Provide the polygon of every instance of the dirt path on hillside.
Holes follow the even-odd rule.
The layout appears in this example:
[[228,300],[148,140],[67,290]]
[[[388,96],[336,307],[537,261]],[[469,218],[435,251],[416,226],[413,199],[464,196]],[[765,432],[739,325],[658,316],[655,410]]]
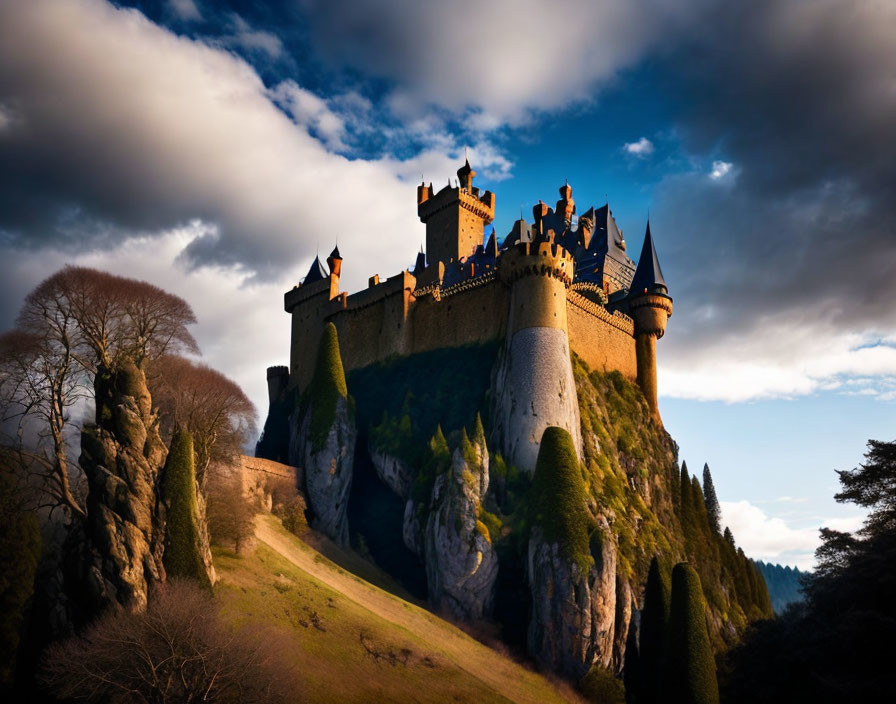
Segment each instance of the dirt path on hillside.
[[[341,573],[327,561],[315,561],[316,551],[290,535],[285,535],[270,517],[260,517],[256,522],[256,534],[259,539],[302,570],[378,616],[423,638],[435,649],[441,651],[459,667],[500,693],[516,701],[540,704],[547,701],[543,696],[546,685],[533,682],[538,676],[467,636],[453,626],[418,607],[411,605],[348,573]],[[507,691],[508,683],[519,682],[523,685],[519,690]],[[559,702],[567,701],[557,692],[552,700]],[[541,690],[538,695],[526,690]]]

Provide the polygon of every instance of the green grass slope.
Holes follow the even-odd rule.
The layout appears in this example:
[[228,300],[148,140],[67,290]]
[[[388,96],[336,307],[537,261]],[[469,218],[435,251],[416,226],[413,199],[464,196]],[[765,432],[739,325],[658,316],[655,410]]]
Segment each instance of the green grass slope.
[[575,695],[479,642],[433,614],[350,573],[283,528],[277,519],[269,515],[257,517],[258,548],[252,556],[237,556],[226,550],[215,551],[215,565],[221,580],[215,588],[224,615],[235,624],[262,622],[273,626],[286,641],[289,660],[302,673],[303,691],[296,693],[296,700],[304,702],[550,702],[577,701]]

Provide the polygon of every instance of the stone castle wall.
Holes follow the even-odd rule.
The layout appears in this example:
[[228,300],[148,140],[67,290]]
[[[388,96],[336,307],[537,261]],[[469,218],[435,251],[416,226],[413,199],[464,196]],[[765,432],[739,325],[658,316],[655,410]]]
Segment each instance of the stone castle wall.
[[293,310],[290,376],[290,386],[304,389],[313,373],[320,332],[326,322],[332,321],[337,328],[344,369],[349,371],[394,357],[440,349],[505,339],[508,326],[566,328],[571,349],[591,367],[600,370],[618,370],[631,380],[637,379],[634,328],[631,318],[613,313],[553,280],[538,275],[516,282],[527,290],[514,298],[516,310],[511,311],[511,289],[493,273],[440,289],[418,291],[419,297],[413,296],[417,280],[406,271],[395,276],[350,296],[342,293],[329,300],[331,288],[321,281],[312,285],[321,290],[310,291]]
[[637,380],[637,364],[633,322],[630,318],[618,313],[611,314],[604,308],[574,291],[567,291],[567,311],[569,340],[571,349],[592,369],[603,371],[619,370],[628,380]]

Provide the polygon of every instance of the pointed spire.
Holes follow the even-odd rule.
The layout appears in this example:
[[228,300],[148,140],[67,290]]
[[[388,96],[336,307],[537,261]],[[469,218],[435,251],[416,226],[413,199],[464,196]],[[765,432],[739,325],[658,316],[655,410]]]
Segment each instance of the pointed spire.
[[477,174],[470,165],[469,161],[465,156],[465,163],[457,172],[460,187],[470,190],[472,186],[473,177]]
[[306,285],[313,282],[325,279],[328,275],[328,273],[321,262],[319,256],[316,256],[303,282]]
[[422,245],[417,255],[413,271],[411,272],[415,277],[420,275],[426,267],[426,259],[424,251]]
[[342,258],[338,249],[338,243],[327,258],[327,264],[332,274],[338,278],[341,274],[341,270]]
[[498,255],[498,247],[496,233],[493,227],[491,234],[485,246],[484,250],[484,254],[491,258],[496,258]]
[[638,296],[646,292],[668,294],[668,289],[662,273],[652,238],[649,221],[648,221],[643,246],[630,289],[630,296]]

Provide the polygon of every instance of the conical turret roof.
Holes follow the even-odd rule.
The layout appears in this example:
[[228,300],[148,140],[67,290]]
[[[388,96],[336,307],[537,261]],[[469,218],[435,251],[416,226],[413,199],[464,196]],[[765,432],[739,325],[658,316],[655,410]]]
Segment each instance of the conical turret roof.
[[646,291],[652,293],[668,293],[668,288],[664,279],[653,242],[649,222],[648,222],[643,246],[630,289],[632,297],[642,294]]
[[307,284],[324,279],[329,275],[320,260],[319,256],[316,256],[310,268],[308,273],[304,279],[303,283]]

